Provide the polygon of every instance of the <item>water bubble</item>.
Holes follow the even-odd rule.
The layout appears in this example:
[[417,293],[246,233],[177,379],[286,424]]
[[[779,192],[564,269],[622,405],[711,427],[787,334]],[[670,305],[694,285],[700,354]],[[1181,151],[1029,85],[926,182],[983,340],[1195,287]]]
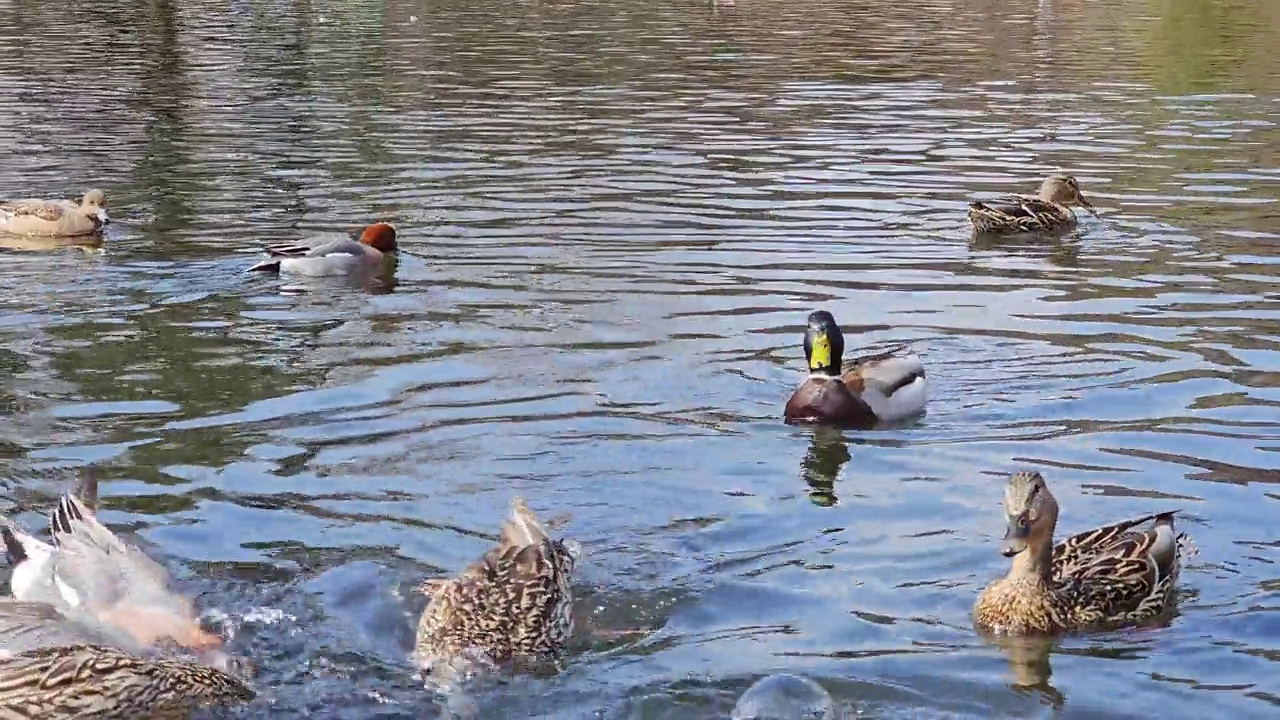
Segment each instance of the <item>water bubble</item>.
[[731,715],[732,720],[838,720],[839,715],[831,697],[821,685],[805,677],[789,674],[775,674],[763,678],[750,687],[740,698]]

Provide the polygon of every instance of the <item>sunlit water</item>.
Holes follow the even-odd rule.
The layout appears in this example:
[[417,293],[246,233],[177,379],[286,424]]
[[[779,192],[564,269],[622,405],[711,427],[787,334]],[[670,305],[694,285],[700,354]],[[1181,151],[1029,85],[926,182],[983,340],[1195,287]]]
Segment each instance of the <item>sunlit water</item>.
[[[114,222],[100,248],[3,250],[2,352],[4,492],[31,526],[77,466],[99,465],[108,522],[146,542],[258,667],[261,695],[244,717],[418,718],[438,713],[406,664],[421,579],[455,572],[484,551],[514,493],[544,515],[571,514],[562,531],[583,543],[580,638],[559,675],[517,678],[476,691],[482,717],[724,718],[747,685],[773,671],[815,678],[851,713],[885,717],[1274,717],[1280,704],[1279,454],[1280,315],[1276,303],[1280,6],[1271,0],[1024,0],[643,2],[47,2],[3,0],[0,20],[0,195],[77,195],[94,184],[107,190]],[[1007,566],[996,550],[1002,480],[1016,467],[1042,470],[1060,498],[1064,531],[1176,506],[1201,550],[1183,574],[1180,614],[1167,626],[1065,640],[1050,648],[990,646],[972,632],[969,611],[978,589]],[[910,340],[930,368],[930,411],[921,421],[865,433],[792,429],[779,422],[782,403],[803,374],[799,341],[806,313],[830,308],[856,349]],[[397,223],[405,250],[393,279],[295,284],[243,273],[262,244],[349,230],[377,217]],[[962,219],[972,195],[1026,190],[1057,169],[1073,172],[1103,213],[1062,238],[973,242]]]

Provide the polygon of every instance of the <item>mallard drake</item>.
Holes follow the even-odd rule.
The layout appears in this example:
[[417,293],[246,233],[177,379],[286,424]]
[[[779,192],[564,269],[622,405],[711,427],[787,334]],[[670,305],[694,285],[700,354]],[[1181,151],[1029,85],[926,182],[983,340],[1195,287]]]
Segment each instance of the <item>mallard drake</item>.
[[1077,180],[1072,176],[1054,173],[1043,181],[1038,196],[1008,195],[995,202],[974,201],[969,203],[968,218],[974,229],[980,233],[1009,233],[1054,230],[1065,228],[1073,224],[1076,218],[1070,206],[1079,206],[1096,215],[1096,211],[1081,192]]
[[1174,511],[1148,515],[1080,533],[1054,546],[1053,537],[1059,506],[1040,473],[1023,471],[1012,475],[1005,490],[1004,507],[1009,525],[1001,553],[1014,559],[1007,575],[985,587],[974,605],[975,624],[997,634],[1020,635],[1050,634],[1133,623],[1159,616],[1170,606],[1182,556],[1192,552],[1188,537],[1174,530]]
[[491,667],[508,661],[551,657],[561,652],[574,627],[570,581],[580,551],[575,542],[552,539],[521,497],[512,500],[510,516],[502,525],[498,544],[455,578],[429,581],[421,589],[430,599],[417,628],[414,658],[419,667],[441,679],[453,679],[453,674]]
[[255,694],[242,679],[212,667],[179,659],[146,656],[112,646],[89,626],[77,624],[46,604],[0,599],[0,686],[0,718],[96,718],[100,720],[133,720],[137,718],[182,718],[198,706],[248,701]]
[[86,193],[80,203],[66,200],[40,200],[36,199],[14,200],[0,203],[0,232],[21,235],[56,237],[87,235],[98,232],[109,220],[106,211],[105,193],[98,189],[92,189]]
[[97,480],[86,474],[74,489],[63,493],[49,517],[52,545],[22,531],[8,519],[0,519],[0,537],[13,570],[10,581],[12,595],[17,599],[47,603],[65,614],[84,616],[147,647],[166,640],[191,649],[208,649],[221,645],[221,638],[202,630],[192,601],[172,589],[167,571],[135,546],[127,545],[96,519]]
[[319,276],[346,275],[355,271],[377,267],[391,254],[397,251],[396,229],[388,223],[378,222],[368,226],[357,236],[316,243],[303,243],[268,247],[267,252],[271,257],[250,267],[247,271],[290,274],[304,276]]
[[787,423],[862,426],[905,418],[923,412],[926,403],[925,370],[919,358],[904,347],[854,360],[848,370],[843,370],[844,336],[830,312],[820,310],[809,314],[803,344],[810,375],[794,392],[784,407],[784,418]]

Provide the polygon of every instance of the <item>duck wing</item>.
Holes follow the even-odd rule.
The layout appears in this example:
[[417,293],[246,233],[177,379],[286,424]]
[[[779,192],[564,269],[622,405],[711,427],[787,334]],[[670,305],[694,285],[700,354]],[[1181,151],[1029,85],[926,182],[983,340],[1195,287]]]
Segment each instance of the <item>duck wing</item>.
[[[1185,535],[1178,535],[1174,529],[1174,512],[1165,512],[1125,521],[1072,536],[1054,548],[1053,578],[1071,602],[1078,620],[1084,624],[1140,619],[1155,615],[1164,609],[1179,571],[1181,548],[1186,540]],[[1150,527],[1140,528],[1147,523],[1153,523]]]
[[67,209],[62,203],[42,200],[26,199],[28,200],[17,200],[4,203],[0,208],[11,216],[29,216],[54,223],[63,217]]
[[314,258],[338,255],[363,256],[366,252],[366,246],[352,239],[341,238],[315,245],[302,243],[297,244],[268,246],[267,251],[273,257],[307,257]]
[[117,645],[128,642],[98,626],[72,620],[47,603],[22,601],[10,598],[0,598],[0,661],[6,652],[14,655],[42,648],[80,644],[96,644]]
[[989,202],[973,201],[969,203],[969,218],[977,229],[997,229],[1030,231],[1043,229],[1059,225],[1070,219],[1070,211],[1059,206],[1032,196],[1018,195],[1007,195],[998,200]]
[[856,384],[863,389],[872,387],[887,397],[925,376],[925,370],[922,362],[918,356],[911,352],[908,346],[904,345],[883,352],[858,358],[853,362],[853,366],[843,374],[848,386],[852,378],[857,378]]

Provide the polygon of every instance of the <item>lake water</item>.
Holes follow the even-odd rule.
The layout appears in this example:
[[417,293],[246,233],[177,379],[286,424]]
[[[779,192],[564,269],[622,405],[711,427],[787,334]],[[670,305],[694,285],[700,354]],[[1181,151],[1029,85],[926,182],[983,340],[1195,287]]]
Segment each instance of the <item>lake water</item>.
[[[485,550],[515,493],[544,515],[570,514],[562,530],[585,548],[578,586],[582,630],[563,672],[476,689],[482,718],[723,718],[749,683],[770,672],[801,672],[819,681],[849,710],[869,717],[1274,718],[1280,711],[1280,294],[1279,4],[1272,0],[925,0],[550,2],[0,1],[0,196],[74,195],[103,186],[114,221],[100,247],[0,250],[3,497],[31,527],[78,466],[99,466],[107,522],[149,544],[258,668],[262,696],[243,717],[420,718],[438,713],[405,662],[422,579],[457,571]],[[974,635],[969,612],[978,590],[1008,566],[997,550],[1003,479],[1018,467],[1042,470],[1061,501],[1063,532],[1176,506],[1201,551],[1183,572],[1180,612],[1168,626],[1066,639],[1050,647],[994,646]],[[804,373],[799,337],[812,308],[829,308],[843,324],[851,351],[910,340],[930,368],[930,410],[921,421],[862,433],[795,429],[780,423],[781,406]],[[377,217],[397,223],[404,251],[394,275],[360,286],[245,275],[261,245],[351,230]],[[1053,170],[1071,171],[1102,212],[1062,238],[974,242],[963,221],[970,196],[1031,190]]]

